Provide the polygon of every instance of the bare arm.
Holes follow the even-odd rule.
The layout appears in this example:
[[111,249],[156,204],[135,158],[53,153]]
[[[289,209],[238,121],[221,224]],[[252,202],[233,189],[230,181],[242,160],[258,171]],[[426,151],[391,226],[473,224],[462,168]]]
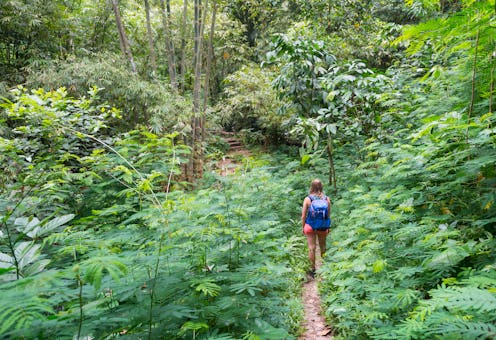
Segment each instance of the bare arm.
[[307,197],[306,197],[303,202],[302,213],[301,219],[302,227],[303,229],[305,225],[306,215],[307,217],[308,207],[309,207],[311,203],[310,204],[310,199]]

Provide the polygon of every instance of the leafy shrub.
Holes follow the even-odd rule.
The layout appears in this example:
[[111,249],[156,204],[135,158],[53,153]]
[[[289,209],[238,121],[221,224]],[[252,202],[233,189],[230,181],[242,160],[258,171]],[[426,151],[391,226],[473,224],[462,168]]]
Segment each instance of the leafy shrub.
[[64,86],[70,95],[77,97],[85,95],[87,88],[94,86],[104,90],[99,95],[113,107],[126,108],[122,115],[126,118],[118,123],[123,130],[135,128],[139,124],[150,125],[153,132],[160,133],[170,133],[183,130],[188,119],[191,106],[188,99],[173,93],[165,84],[158,81],[147,81],[132,73],[126,68],[119,55],[108,53],[103,53],[76,60],[71,60],[55,62],[51,67],[47,67],[40,71],[31,75],[28,81],[29,87],[42,87],[48,90]]
[[[334,210],[337,227],[333,235],[334,242],[322,272],[325,279],[322,286],[327,313],[342,338],[411,339],[455,339],[494,338],[494,317],[496,258],[492,250],[495,245],[494,184],[496,180],[494,169],[494,122],[496,118],[485,95],[478,95],[487,85],[467,75],[467,68],[486,74],[488,67],[486,59],[473,64],[475,50],[454,37],[454,49],[431,37],[425,48],[441,52],[444,72],[422,76],[427,67],[419,69],[418,81],[403,90],[403,82],[394,84],[399,90],[382,97],[387,98],[405,99],[406,103],[381,114],[387,128],[402,127],[388,135],[369,139],[362,151],[366,155],[364,161],[346,172],[344,188]],[[489,53],[492,45],[486,43],[488,30],[480,29],[479,53]],[[415,61],[430,65],[432,55],[421,53]],[[472,16],[473,7],[444,24],[457,23],[463,15]],[[478,24],[484,24],[490,10],[486,3],[486,12],[480,13]],[[394,71],[392,79],[406,79],[400,68]],[[477,35],[478,30],[471,27],[468,34]]]
[[224,98],[215,109],[216,112],[214,121],[228,131],[252,131],[252,133],[262,135],[262,138],[254,138],[250,141],[255,141],[275,144],[283,142],[285,138],[285,131],[282,123],[285,117],[275,113],[279,104],[274,91],[270,85],[273,75],[266,70],[262,70],[254,65],[242,67],[240,70],[226,77],[224,81],[225,85],[223,93]]
[[[15,100],[4,105],[2,125],[10,133],[2,141],[4,160],[20,162],[14,177],[6,177],[0,196],[0,281],[0,299],[9,307],[0,312],[0,334],[4,337],[48,338],[85,337],[101,338],[119,336],[180,339],[222,337],[227,338],[258,337],[270,339],[290,338],[297,332],[301,310],[297,300],[304,256],[302,237],[292,233],[298,229],[293,220],[300,201],[292,183],[298,176],[288,178],[284,155],[274,165],[267,159],[245,165],[243,176],[224,178],[213,176],[214,181],[194,192],[184,192],[176,177],[188,150],[178,143],[175,135],[159,136],[144,130],[133,131],[114,138],[105,135],[106,117],[93,114],[103,112],[95,101],[69,99],[62,90],[47,93],[41,90],[19,93]],[[288,202],[283,210],[277,203],[282,193]],[[52,151],[46,153],[44,144],[51,142]],[[44,123],[43,116],[52,118]],[[26,157],[34,149],[32,158]],[[267,202],[262,209],[259,202]]]

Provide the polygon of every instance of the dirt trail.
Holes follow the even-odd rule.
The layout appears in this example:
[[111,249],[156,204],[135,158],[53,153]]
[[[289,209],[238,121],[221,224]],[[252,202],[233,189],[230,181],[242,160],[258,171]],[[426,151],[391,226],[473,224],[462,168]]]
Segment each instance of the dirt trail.
[[[305,317],[302,326],[305,330],[298,340],[323,340],[332,339],[332,330],[326,324],[325,318],[321,313],[321,301],[318,293],[317,284],[318,278],[313,278],[308,276],[307,282],[303,285],[302,294],[302,300],[304,304],[304,309]],[[234,159],[240,155],[247,157],[250,156],[250,152],[246,149],[234,138],[229,138],[225,140],[230,144],[230,150],[217,165],[221,176],[225,176],[234,174],[239,165]],[[316,257],[316,264],[318,269],[321,263],[320,251],[317,246]]]
[[[299,340],[317,340],[332,339],[332,330],[327,325],[324,317],[321,312],[321,301],[318,292],[317,285],[318,277],[312,278],[308,275],[308,281],[303,285],[302,300],[304,304],[305,320],[302,325],[306,331],[299,337]],[[320,266],[321,262],[319,251],[317,246],[317,268]]]
[[220,171],[220,175],[223,176],[231,175],[235,173],[236,169],[240,167],[240,164],[234,159],[242,157],[247,157],[251,155],[250,151],[245,148],[240,141],[231,134],[226,133],[228,137],[224,137],[224,139],[229,145],[229,150],[222,159],[217,163],[217,167]]

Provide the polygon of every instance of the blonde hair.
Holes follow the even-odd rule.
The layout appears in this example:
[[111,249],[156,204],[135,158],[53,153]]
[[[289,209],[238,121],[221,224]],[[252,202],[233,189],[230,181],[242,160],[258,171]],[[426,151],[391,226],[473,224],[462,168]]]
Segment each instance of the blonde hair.
[[322,182],[318,179],[314,179],[311,183],[309,194],[313,194],[322,195],[323,193],[323,187]]

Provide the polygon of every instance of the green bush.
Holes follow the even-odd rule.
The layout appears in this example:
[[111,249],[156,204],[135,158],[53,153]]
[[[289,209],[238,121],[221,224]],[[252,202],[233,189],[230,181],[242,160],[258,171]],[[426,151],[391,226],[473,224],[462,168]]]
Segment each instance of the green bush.
[[86,95],[87,88],[95,86],[102,90],[99,95],[112,106],[121,108],[124,119],[119,122],[118,126],[122,130],[134,129],[139,124],[149,126],[155,133],[170,133],[184,129],[189,118],[192,105],[187,98],[175,94],[164,82],[157,81],[147,81],[127,69],[120,55],[109,53],[101,53],[78,59],[54,62],[51,66],[32,74],[28,80],[28,86],[37,88],[42,87],[48,90],[64,87],[71,96],[80,97]]

